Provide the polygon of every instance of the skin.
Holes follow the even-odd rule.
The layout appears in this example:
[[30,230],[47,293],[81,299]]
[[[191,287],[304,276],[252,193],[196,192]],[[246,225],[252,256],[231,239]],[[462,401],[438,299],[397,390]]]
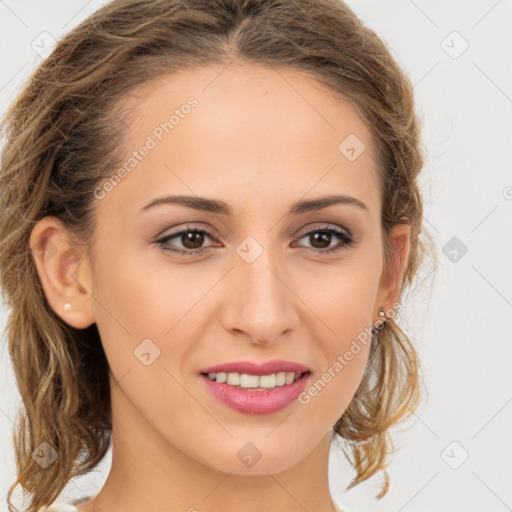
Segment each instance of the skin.
[[[392,264],[385,272],[380,225],[381,204],[372,137],[350,102],[332,96],[328,89],[301,72],[234,63],[226,68],[200,68],[165,77],[138,90],[126,103],[131,115],[128,148],[137,151],[157,125],[194,95],[199,104],[112,190],[98,202],[94,262],[71,247],[65,227],[54,216],[41,219],[31,232],[30,245],[42,247],[48,239],[59,249],[48,261],[34,258],[49,305],[70,325],[81,329],[96,322],[111,370],[114,445],[111,471],[98,496],[77,506],[81,512],[190,511],[332,511],[328,480],[328,463],[331,429],[353,399],[367,362],[369,343],[307,404],[295,402],[279,412],[254,416],[230,409],[210,395],[198,374],[206,366],[232,361],[283,359],[303,363],[312,370],[311,385],[327,371],[364,329],[376,324],[379,305],[389,311],[399,298],[399,289],[409,252],[410,225],[396,225],[390,235],[396,254]],[[167,194],[201,196],[225,201],[233,210],[233,216],[201,212],[179,205],[160,205],[141,213],[139,209],[155,198]],[[367,204],[367,211],[347,203],[295,216],[286,214],[292,203],[329,194],[348,194]],[[153,242],[188,225],[213,232],[198,243],[179,236],[166,242],[168,247],[184,250],[211,247],[202,254],[188,257],[172,254]],[[304,232],[337,226],[349,231],[357,243],[322,257],[325,248],[344,245],[335,235],[322,244]],[[349,134],[356,134],[367,148],[352,162],[337,147]],[[160,355],[147,367],[132,352],[147,337],[160,349]],[[249,265],[235,250],[248,237],[253,237],[264,251]],[[249,441],[263,454],[256,464],[248,468],[236,454]]]

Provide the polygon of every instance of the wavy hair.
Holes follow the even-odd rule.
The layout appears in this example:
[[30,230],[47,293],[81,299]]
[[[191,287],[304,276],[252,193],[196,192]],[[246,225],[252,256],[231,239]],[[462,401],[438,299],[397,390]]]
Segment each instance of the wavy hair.
[[[419,118],[415,112],[412,84],[391,54],[387,45],[340,0],[114,0],[95,12],[60,40],[51,54],[35,69],[1,121],[2,151],[0,165],[0,272],[2,296],[9,310],[6,337],[22,404],[13,436],[18,477],[8,491],[9,510],[13,512],[12,495],[18,483],[31,495],[30,512],[53,503],[71,478],[89,472],[102,460],[110,445],[112,424],[108,365],[96,324],[81,330],[68,325],[49,307],[35,266],[36,248],[29,246],[29,236],[37,220],[49,215],[58,217],[80,245],[84,243],[92,255],[95,213],[93,190],[122,163],[127,136],[125,120],[118,106],[140,84],[184,69],[237,62],[301,70],[352,103],[369,128],[376,144],[382,205],[381,226],[385,266],[391,264],[394,254],[387,234],[394,224],[408,222],[411,227],[411,247],[401,291],[410,286],[428,252],[437,260],[433,239],[423,227],[423,202],[418,180],[424,161]],[[372,338],[368,364],[355,397],[334,427],[334,434],[345,441],[343,451],[357,473],[347,490],[386,468],[392,443],[388,432],[391,426],[410,416],[419,404],[421,381],[420,364],[414,346],[392,318]],[[31,454],[46,441],[58,454],[59,462],[42,470]],[[378,498],[385,496],[390,483],[387,477]]]

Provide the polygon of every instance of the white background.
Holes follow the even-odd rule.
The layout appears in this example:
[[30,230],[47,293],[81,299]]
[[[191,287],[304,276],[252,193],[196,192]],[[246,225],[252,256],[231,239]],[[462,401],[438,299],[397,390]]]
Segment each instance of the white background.
[[[512,371],[512,139],[512,2],[508,0],[448,1],[434,0],[351,0],[347,2],[360,17],[383,38],[414,84],[418,111],[424,122],[424,139],[428,155],[423,177],[426,223],[437,238],[439,258],[432,296],[428,291],[430,268],[425,268],[414,291],[404,298],[401,324],[417,346],[425,372],[428,395],[403,434],[395,430],[396,453],[389,469],[391,489],[380,502],[372,498],[378,477],[345,493],[344,489],[355,475],[341,452],[333,450],[330,465],[330,482],[334,498],[353,512],[380,511],[413,512],[500,512],[512,509]],[[105,2],[97,0],[0,0],[0,109],[1,113],[42,58],[32,49],[46,31],[57,40]],[[19,398],[13,377],[4,335],[0,357],[0,510],[7,510],[5,496],[9,485],[14,479],[14,462],[11,435]],[[75,497],[96,493],[110,467],[110,452],[96,475],[71,482],[65,492]],[[5,327],[6,311],[0,309],[0,333]],[[457,248],[463,244],[468,248],[464,256]]]

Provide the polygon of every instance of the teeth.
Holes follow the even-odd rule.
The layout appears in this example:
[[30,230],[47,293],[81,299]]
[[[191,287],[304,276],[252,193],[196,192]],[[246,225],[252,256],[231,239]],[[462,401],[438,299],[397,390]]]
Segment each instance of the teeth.
[[282,386],[286,384],[286,374],[285,372],[281,372],[276,374],[276,380],[275,384],[278,386]]
[[213,381],[220,383],[226,383],[233,386],[243,388],[272,389],[279,386],[289,385],[300,377],[302,373],[288,372],[281,372],[274,374],[257,376],[259,375],[242,374],[234,372],[228,373],[222,372],[216,373],[210,372],[208,374],[208,378]]
[[221,383],[225,383],[227,380],[227,374],[224,372],[220,372],[216,374],[214,373],[209,375],[212,380],[216,379],[217,382]]
[[254,376],[256,380],[259,385],[259,387],[266,388],[272,388],[276,387],[276,381],[277,377],[276,373],[271,375],[262,376],[260,377]]
[[295,379],[295,374],[293,373],[286,373],[285,378],[285,382],[287,385],[292,383]]
[[240,374],[236,373],[228,373],[227,376],[227,380],[226,382],[227,384],[235,386],[240,385]]

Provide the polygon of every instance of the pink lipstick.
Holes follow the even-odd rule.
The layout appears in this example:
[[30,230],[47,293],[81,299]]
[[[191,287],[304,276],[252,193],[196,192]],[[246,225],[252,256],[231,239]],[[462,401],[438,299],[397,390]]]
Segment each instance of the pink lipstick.
[[216,399],[233,409],[248,414],[268,414],[279,411],[294,402],[307,385],[311,372],[308,367],[298,363],[276,360],[259,363],[248,361],[232,362],[209,367],[201,370],[201,377],[207,388]]

